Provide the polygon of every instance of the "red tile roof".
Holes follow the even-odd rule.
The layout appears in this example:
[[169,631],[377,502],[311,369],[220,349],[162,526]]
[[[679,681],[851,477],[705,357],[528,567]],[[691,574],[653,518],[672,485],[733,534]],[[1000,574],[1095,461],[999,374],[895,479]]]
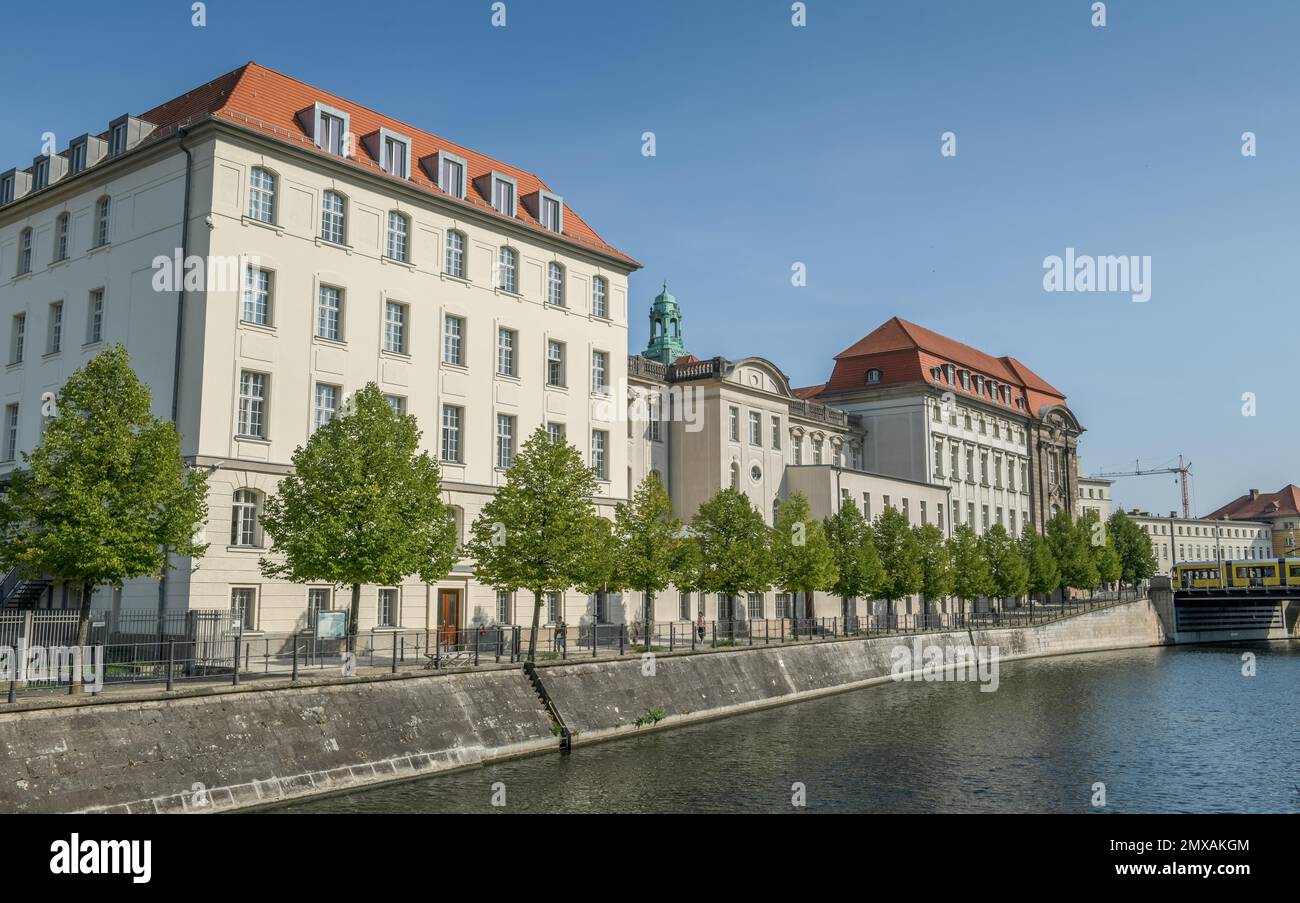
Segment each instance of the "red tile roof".
[[[824,396],[860,390],[867,386],[866,375],[870,369],[880,370],[881,378],[873,387],[921,383],[941,386],[944,390],[1001,405],[1001,400],[975,391],[973,377],[979,375],[1012,388],[1012,404],[1007,409],[1017,411],[1016,398],[1024,399],[1027,411],[1036,417],[1044,407],[1065,404],[1065,396],[1018,360],[1009,356],[995,357],[898,317],[894,317],[836,356],[830,380],[815,394]],[[971,371],[969,389],[963,390],[959,381],[952,384],[934,381],[930,371],[945,364]]]
[[1273,493],[1261,493],[1254,497],[1249,493],[1241,496],[1208,515],[1208,519],[1256,520],[1262,518],[1300,514],[1300,487],[1290,483],[1280,491]]
[[[208,117],[223,119],[334,160],[341,159],[318,149],[297,120],[297,113],[319,102],[349,113],[351,133],[355,136],[353,155],[344,162],[386,178],[416,186],[431,194],[447,197],[418,165],[420,160],[441,150],[466,159],[467,198],[453,200],[494,216],[501,216],[479,192],[474,180],[495,170],[517,180],[517,221],[550,235],[526,208],[522,199],[540,189],[552,191],[548,184],[535,175],[275,71],[251,61],[241,67],[137,117],[159,127],[150,137],[152,141],[173,133],[177,127],[192,127]],[[405,180],[387,175],[360,139],[383,127],[411,138],[411,178]],[[638,262],[609,245],[566,202],[563,217],[563,239],[616,258],[636,269]]]
[[814,399],[825,389],[827,384],[824,383],[816,385],[792,389],[792,393],[797,397],[801,399],[808,400]]

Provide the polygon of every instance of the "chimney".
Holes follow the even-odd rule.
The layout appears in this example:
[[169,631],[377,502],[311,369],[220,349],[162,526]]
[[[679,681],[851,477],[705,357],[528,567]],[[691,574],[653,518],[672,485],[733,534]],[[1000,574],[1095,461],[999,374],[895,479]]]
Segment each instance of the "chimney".
[[1175,511],[1170,511],[1169,518],[1173,519],[1177,517],[1177,512]]
[[1258,489],[1253,488],[1249,490],[1249,494],[1252,501],[1258,499],[1260,492]]

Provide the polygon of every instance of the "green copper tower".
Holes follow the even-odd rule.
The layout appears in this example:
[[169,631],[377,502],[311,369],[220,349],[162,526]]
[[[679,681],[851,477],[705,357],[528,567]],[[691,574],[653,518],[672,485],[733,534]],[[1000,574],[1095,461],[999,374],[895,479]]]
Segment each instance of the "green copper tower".
[[682,339],[681,322],[681,312],[676,298],[668,292],[665,281],[661,292],[653,300],[650,311],[650,341],[642,356],[666,365],[671,364],[686,354]]

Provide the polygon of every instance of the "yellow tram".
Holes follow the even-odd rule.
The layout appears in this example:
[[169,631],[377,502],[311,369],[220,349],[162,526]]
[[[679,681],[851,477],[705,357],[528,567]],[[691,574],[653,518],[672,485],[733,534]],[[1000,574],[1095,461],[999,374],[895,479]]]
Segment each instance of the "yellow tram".
[[1218,588],[1300,586],[1300,558],[1281,558],[1277,559],[1267,559],[1191,562],[1177,563],[1173,569],[1173,584],[1176,589],[1213,589]]

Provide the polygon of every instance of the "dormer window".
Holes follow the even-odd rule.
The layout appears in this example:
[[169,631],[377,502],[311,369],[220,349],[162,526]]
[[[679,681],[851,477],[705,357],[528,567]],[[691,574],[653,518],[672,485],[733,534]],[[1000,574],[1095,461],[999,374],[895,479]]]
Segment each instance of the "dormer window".
[[874,368],[867,370],[866,377],[867,384],[879,383],[881,379],[881,370]]
[[320,115],[318,136],[317,140],[318,146],[330,153],[340,156],[345,156],[345,119],[323,111]]
[[560,197],[544,192],[539,192],[540,221],[543,227],[558,234],[563,231],[563,203]]
[[316,146],[326,152],[342,157],[348,157],[351,153],[349,137],[350,114],[318,102],[297,113],[299,123],[312,139]]
[[69,165],[69,174],[74,175],[86,168],[86,145],[84,141],[70,145],[68,153]]
[[128,122],[124,120],[111,126],[110,130],[109,147],[109,156],[116,156],[126,151],[128,139]]
[[409,168],[411,140],[406,136],[385,128],[381,128],[365,137],[365,144],[372,157],[378,161],[382,169],[387,173],[398,178],[405,179],[411,174]]
[[15,178],[13,174],[8,174],[0,179],[0,205],[5,205],[13,202],[14,198],[14,194]]
[[33,170],[33,190],[39,190],[48,186],[49,182],[49,157],[41,157],[34,163]]
[[466,196],[467,175],[467,162],[462,158],[444,151],[439,152],[421,159],[421,163],[427,173],[445,194],[462,199]]
[[498,173],[494,172],[491,175],[491,202],[493,207],[497,212],[510,217],[516,216],[517,208],[517,185],[514,179]]
[[959,372],[959,376],[961,387],[965,390],[969,390],[969,372],[964,370]]

